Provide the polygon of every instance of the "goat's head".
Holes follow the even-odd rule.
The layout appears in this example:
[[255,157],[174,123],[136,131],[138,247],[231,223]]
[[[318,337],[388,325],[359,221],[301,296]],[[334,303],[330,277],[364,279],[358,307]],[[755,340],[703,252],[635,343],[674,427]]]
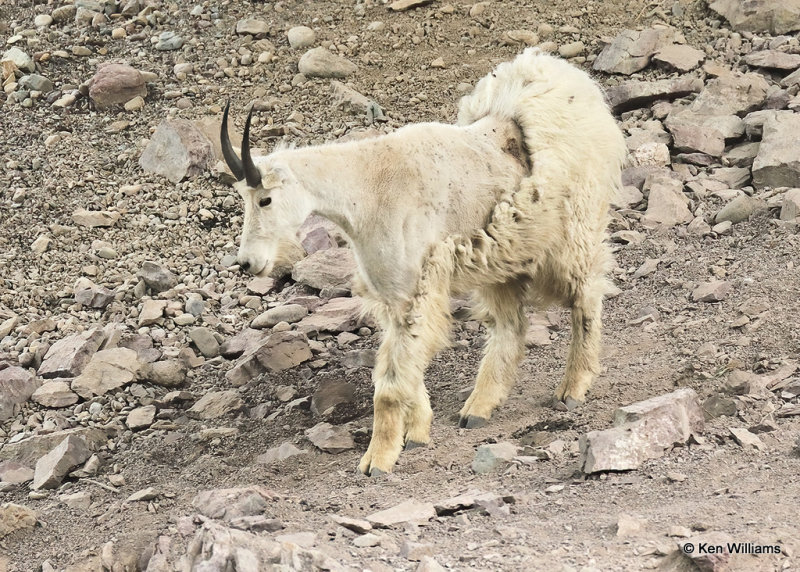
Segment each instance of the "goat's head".
[[255,165],[250,153],[249,133],[252,115],[252,107],[247,117],[241,147],[241,160],[235,153],[228,134],[227,123],[229,107],[229,102],[224,111],[220,137],[223,155],[229,168],[238,181],[233,186],[244,199],[244,221],[237,261],[242,270],[258,275],[266,275],[273,271],[285,271],[303,253],[295,234],[296,230],[303,221],[304,217],[297,200],[293,200],[292,191],[296,185],[288,171],[276,165],[267,156],[260,166]]

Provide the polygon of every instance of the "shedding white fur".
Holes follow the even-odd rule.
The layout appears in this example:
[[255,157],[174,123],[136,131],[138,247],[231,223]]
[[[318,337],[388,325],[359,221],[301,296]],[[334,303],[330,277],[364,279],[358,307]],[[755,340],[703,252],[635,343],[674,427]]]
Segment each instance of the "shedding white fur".
[[507,397],[517,377],[527,326],[525,306],[544,307],[555,302],[572,309],[572,333],[565,374],[554,395],[570,407],[582,402],[599,368],[601,308],[611,256],[605,241],[609,201],[620,186],[620,172],[626,153],[623,139],[596,83],[584,72],[559,59],[528,49],[513,61],[502,64],[478,83],[473,93],[461,100],[457,125],[426,123],[407,126],[389,135],[360,141],[277,151],[255,160],[262,182],[255,188],[243,180],[235,184],[245,201],[245,221],[238,261],[257,275],[269,271],[294,239],[294,232],[310,213],[317,213],[337,223],[349,236],[359,269],[358,291],[384,332],[374,371],[374,426],[371,442],[359,466],[364,474],[390,472],[404,447],[429,443],[432,412],[422,376],[434,354],[448,343],[450,327],[449,296],[455,291],[472,291],[489,334],[474,390],[460,412],[462,427],[481,426]]

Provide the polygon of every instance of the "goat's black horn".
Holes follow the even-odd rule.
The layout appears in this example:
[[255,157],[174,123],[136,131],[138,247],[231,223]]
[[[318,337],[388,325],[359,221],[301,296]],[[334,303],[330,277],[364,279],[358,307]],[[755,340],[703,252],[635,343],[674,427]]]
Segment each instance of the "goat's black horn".
[[254,163],[251,156],[250,151],[249,133],[253,109],[252,105],[246,120],[241,148],[243,165],[246,181],[250,187],[257,187],[261,182],[261,176],[260,172]]
[[245,178],[245,169],[242,162],[236,154],[232,147],[228,132],[227,122],[230,104],[230,99],[226,105],[223,116],[221,128],[220,138],[223,155],[228,166],[237,180],[241,180]]

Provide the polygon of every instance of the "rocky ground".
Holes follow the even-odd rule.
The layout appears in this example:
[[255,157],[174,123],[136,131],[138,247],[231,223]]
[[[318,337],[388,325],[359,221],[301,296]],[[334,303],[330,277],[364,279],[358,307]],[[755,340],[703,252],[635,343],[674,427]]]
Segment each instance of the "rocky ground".
[[[800,429],[798,217],[800,213],[800,15],[776,0],[714,2],[482,2],[475,4],[403,1],[165,2],[142,0],[0,2],[0,30],[3,90],[0,100],[0,570],[437,570],[445,569],[505,570],[791,570],[799,567]],[[480,356],[482,326],[469,318],[469,300],[454,300],[453,345],[435,359],[426,376],[435,414],[432,446],[403,454],[394,474],[371,480],[355,471],[372,427],[370,369],[379,337],[348,290],[354,262],[339,232],[324,221],[311,219],[300,232],[307,255],[283,276],[250,280],[234,264],[242,210],[219,155],[217,137],[222,107],[230,99],[237,133],[248,103],[255,102],[253,142],[266,153],[278,142],[301,145],[388,132],[413,121],[454,120],[456,102],[479,78],[530,44],[557,53],[589,71],[605,88],[632,152],[623,194],[614,205],[611,232],[618,265],[612,274],[619,291],[606,302],[603,370],[586,405],[570,413],[553,407],[549,399],[562,371],[569,334],[568,314],[558,309],[531,316],[528,355],[510,401],[485,428],[458,430],[456,413],[470,388]],[[746,543],[766,554],[734,554],[728,543]],[[722,554],[702,554],[701,543],[725,548]]]

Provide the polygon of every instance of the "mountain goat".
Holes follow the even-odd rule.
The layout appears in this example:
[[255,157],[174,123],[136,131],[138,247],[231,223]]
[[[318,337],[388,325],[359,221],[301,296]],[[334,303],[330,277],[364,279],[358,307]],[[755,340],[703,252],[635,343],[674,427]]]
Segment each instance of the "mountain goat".
[[620,170],[626,154],[623,138],[598,87],[586,73],[557,58],[528,48],[512,62],[502,63],[461,100],[457,124],[425,123],[408,125],[388,135],[372,139],[276,151],[254,160],[249,151],[250,114],[246,122],[240,160],[231,145],[227,130],[228,107],[223,117],[221,137],[225,159],[238,181],[234,186],[244,199],[244,223],[238,260],[242,269],[261,276],[282,260],[287,248],[296,248],[295,231],[312,212],[334,221],[349,237],[359,270],[355,289],[384,332],[374,370],[374,423],[371,442],[358,468],[369,476],[391,471],[403,447],[428,444],[433,414],[422,376],[434,354],[448,342],[450,323],[449,300],[452,292],[472,291],[489,333],[473,392],[460,411],[461,427],[473,428],[484,424],[509,394],[524,354],[527,327],[525,305],[541,308],[555,302],[572,309],[571,339],[564,377],[554,394],[571,408],[582,402],[598,369],[602,300],[606,290],[611,251],[604,242],[610,198],[620,186]]

